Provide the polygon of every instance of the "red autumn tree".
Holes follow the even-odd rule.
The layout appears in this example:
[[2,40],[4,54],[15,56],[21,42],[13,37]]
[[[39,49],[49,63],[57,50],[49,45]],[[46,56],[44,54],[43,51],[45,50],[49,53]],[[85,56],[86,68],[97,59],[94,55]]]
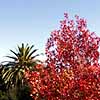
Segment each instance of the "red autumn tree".
[[56,30],[51,33],[50,37],[47,42],[46,47],[47,63],[50,64],[52,63],[56,68],[65,67],[73,67],[75,69],[81,65],[86,66],[94,65],[98,66],[99,53],[98,50],[99,46],[100,38],[97,37],[94,32],[90,33],[90,32],[87,28],[87,24],[85,19],[82,19],[77,16],[76,17],[76,22],[73,21],[75,20],[69,20],[68,16],[69,15],[65,14],[65,20],[61,21],[61,23],[60,30]]
[[61,22],[60,29],[52,32],[49,39],[48,40],[46,46],[46,52],[47,58],[46,62],[47,68],[42,65],[38,65],[36,66],[36,70],[35,72],[31,72],[27,71],[26,73],[26,77],[31,85],[32,89],[32,97],[36,100],[42,100],[40,99],[49,100],[100,100],[100,66],[98,61],[99,59],[99,52],[98,50],[100,42],[100,38],[96,36],[93,32],[91,33],[87,28],[87,24],[85,19],[79,18],[79,16],[75,16],[76,20],[70,20],[67,14],[65,12],[65,19]]

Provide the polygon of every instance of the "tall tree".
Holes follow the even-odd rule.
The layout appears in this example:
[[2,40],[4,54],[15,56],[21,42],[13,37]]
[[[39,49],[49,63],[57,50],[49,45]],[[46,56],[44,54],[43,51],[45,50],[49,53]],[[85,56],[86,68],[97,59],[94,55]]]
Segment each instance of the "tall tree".
[[88,30],[86,20],[79,17],[80,16],[74,16],[76,17],[76,21],[72,20],[71,21],[66,13],[65,15],[65,19],[61,22],[60,29],[52,32],[49,39],[48,40],[46,46],[46,52],[47,58],[46,63],[47,67],[45,69],[42,64],[35,67],[40,70],[30,73],[32,72],[26,72],[26,77],[28,80],[32,88],[32,92],[31,94],[33,98],[33,99],[38,100],[44,99],[45,100],[92,100],[99,100],[100,98],[100,70],[99,59],[100,53],[98,50],[100,43],[100,38],[96,36],[92,31],[92,33]]
[[46,46],[46,50],[47,60],[48,64],[52,63],[54,66],[58,68],[63,67],[72,67],[76,68],[80,66],[79,65],[83,64],[84,66],[87,65],[98,65],[99,56],[98,47],[99,49],[100,38],[96,36],[97,35],[93,32],[90,32],[88,28],[87,29],[87,24],[85,19],[79,18],[79,16],[75,16],[76,20],[76,22],[73,21],[75,20],[71,20],[69,19],[67,14],[65,14],[65,18],[62,22],[61,20],[60,30],[56,30],[51,33],[50,37],[47,42]]
[[19,92],[18,91],[21,87],[25,85],[25,81],[24,76],[25,70],[33,70],[35,65],[36,65],[38,60],[35,59],[36,56],[38,56],[38,54],[36,55],[33,54],[38,50],[36,49],[33,50],[34,45],[30,46],[28,44],[24,45],[22,42],[22,45],[17,47],[17,51],[16,52],[12,50],[10,50],[12,54],[13,52],[13,56],[6,56],[11,59],[11,61],[3,62],[7,64],[4,64],[4,66],[5,67],[3,71],[2,70],[3,78],[8,89],[11,87],[15,87],[17,90],[15,91]]

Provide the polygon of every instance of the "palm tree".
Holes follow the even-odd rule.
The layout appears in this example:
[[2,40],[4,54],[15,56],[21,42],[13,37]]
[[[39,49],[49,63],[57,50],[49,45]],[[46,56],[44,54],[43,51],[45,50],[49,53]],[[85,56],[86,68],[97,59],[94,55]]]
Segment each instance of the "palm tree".
[[5,56],[11,59],[11,61],[7,61],[7,62],[8,63],[4,64],[5,68],[3,72],[2,70],[3,76],[3,78],[6,84],[7,84],[7,88],[14,86],[17,86],[18,88],[22,86],[23,86],[24,82],[25,82],[24,80],[24,76],[25,70],[32,70],[37,63],[38,60],[33,59],[37,56],[38,56],[38,54],[36,55],[32,55],[38,50],[36,49],[32,50],[34,46],[35,45],[29,46],[27,43],[26,46],[22,43],[21,47],[19,46],[17,46],[17,50],[15,53],[13,50],[9,50],[15,55],[13,56]]

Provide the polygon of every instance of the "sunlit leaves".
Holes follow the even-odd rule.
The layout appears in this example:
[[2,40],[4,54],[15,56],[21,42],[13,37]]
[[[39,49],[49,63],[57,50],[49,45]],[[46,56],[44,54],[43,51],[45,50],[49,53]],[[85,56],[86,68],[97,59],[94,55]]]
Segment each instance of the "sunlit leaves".
[[65,18],[64,20],[60,22],[60,29],[52,32],[51,33],[50,37],[47,42],[46,47],[46,53],[47,59],[45,63],[46,63],[46,67],[42,64],[35,66],[36,70],[32,72],[28,71],[26,72],[25,76],[29,82],[32,88],[31,96],[36,100],[84,100],[100,100],[100,68],[99,61],[98,63],[100,53],[98,52],[100,42],[100,38],[96,36],[92,31],[92,33],[88,30],[86,20],[79,17],[80,16],[75,16],[76,20],[70,20],[68,16],[69,15],[65,13]]

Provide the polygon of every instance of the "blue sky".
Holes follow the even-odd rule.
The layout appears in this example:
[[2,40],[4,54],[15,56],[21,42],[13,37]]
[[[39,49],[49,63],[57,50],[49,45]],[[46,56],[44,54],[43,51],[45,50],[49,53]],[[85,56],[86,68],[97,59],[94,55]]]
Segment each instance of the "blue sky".
[[33,44],[36,46],[34,47],[39,49],[38,52],[40,53],[44,52],[45,45],[46,41],[49,36],[50,32],[58,28],[59,28],[59,21],[63,19],[63,14],[64,12],[68,12],[71,17],[75,15],[76,14],[87,19],[88,27],[90,30],[96,32],[99,37],[100,35],[100,0],[0,0],[0,61],[1,61],[6,58],[2,57],[10,54],[9,49],[11,49],[15,50],[16,47],[19,43],[19,46],[22,42],[26,43]]

